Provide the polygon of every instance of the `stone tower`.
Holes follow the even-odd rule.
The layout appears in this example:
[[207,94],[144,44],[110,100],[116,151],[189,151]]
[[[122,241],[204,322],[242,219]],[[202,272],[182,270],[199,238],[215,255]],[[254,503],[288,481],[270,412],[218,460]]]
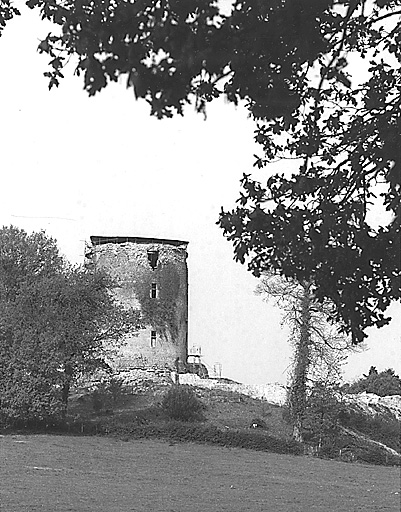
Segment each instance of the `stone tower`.
[[115,280],[118,284],[115,290],[116,297],[124,304],[141,310],[144,326],[139,333],[128,337],[125,345],[114,362],[119,369],[142,368],[176,368],[178,357],[181,364],[187,361],[188,349],[188,293],[187,242],[174,240],[133,237],[115,237],[91,236],[92,249],[87,256],[87,262],[97,268],[105,269]]

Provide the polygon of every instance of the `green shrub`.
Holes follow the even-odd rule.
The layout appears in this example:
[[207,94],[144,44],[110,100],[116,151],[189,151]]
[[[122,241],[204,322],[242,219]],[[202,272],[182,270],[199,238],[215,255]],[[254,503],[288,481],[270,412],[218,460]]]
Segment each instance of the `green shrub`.
[[106,387],[107,391],[111,396],[114,403],[117,403],[123,396],[125,392],[124,384],[121,380],[117,378],[111,377],[108,381]]
[[358,446],[354,449],[355,457],[357,460],[371,464],[380,465],[400,465],[400,458],[397,456],[382,449],[381,447],[372,445],[366,446]]
[[[19,373],[15,371],[15,375],[4,379],[0,383],[0,427],[5,428],[12,428],[35,427],[39,425],[56,424],[63,420],[63,416],[65,409],[62,402],[60,390],[53,386],[51,381],[33,376],[23,372]],[[16,374],[17,378],[13,378]]]
[[90,397],[92,402],[93,412],[98,413],[104,408],[106,400],[106,395],[104,390],[100,388],[96,388],[98,389],[95,389],[91,392]]
[[109,408],[116,404],[124,395],[125,389],[122,381],[116,378],[112,377],[99,383],[96,388],[92,390],[89,396],[91,400],[93,409],[95,413],[101,413],[104,409]]
[[369,369],[369,373],[351,384],[347,384],[343,386],[343,392],[354,394],[363,392],[372,393],[380,396],[401,395],[401,380],[399,376],[395,374],[394,370],[390,369],[380,372],[373,366]]
[[182,421],[192,421],[202,419],[202,415],[201,412],[204,406],[200,400],[196,396],[194,391],[191,387],[182,385],[174,385],[167,393],[162,400],[161,407],[170,419]]
[[306,443],[316,447],[320,455],[329,456],[336,452],[336,448],[339,432],[339,423],[340,405],[335,393],[336,390],[325,386],[324,383],[317,383],[308,396],[303,421],[303,436]]
[[223,430],[216,426],[196,423],[189,424],[185,422],[176,421],[144,423],[140,424],[121,422],[119,418],[112,418],[97,427],[97,433],[117,436],[126,440],[133,439],[163,439],[180,442],[191,442],[229,447],[235,447],[268,452],[299,455],[303,453],[303,446],[291,439],[282,439],[271,436],[260,430]]
[[357,431],[366,435],[373,440],[383,443],[387,446],[399,452],[401,451],[401,447],[400,430],[401,426],[400,421],[395,419],[385,418],[378,416],[372,417],[362,413],[349,409],[341,412],[339,418],[342,425]]

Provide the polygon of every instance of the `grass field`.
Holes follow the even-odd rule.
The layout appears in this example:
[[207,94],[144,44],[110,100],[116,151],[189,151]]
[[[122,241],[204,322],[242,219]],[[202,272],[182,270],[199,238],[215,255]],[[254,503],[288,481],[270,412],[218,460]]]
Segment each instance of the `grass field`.
[[100,437],[33,435],[8,435],[0,437],[0,512],[123,512],[127,511],[166,512],[259,512],[314,512],[358,512],[400,511],[400,468],[349,464],[318,459],[192,444],[177,444],[147,440],[125,441]]

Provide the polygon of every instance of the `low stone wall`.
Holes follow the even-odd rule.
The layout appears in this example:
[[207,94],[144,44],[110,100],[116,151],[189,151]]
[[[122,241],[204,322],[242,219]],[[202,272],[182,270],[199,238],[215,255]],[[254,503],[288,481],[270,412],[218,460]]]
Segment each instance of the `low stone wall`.
[[[220,389],[239,393],[258,399],[264,400],[270,403],[282,406],[286,401],[287,390],[286,387],[277,383],[261,385],[251,385],[234,382],[226,382],[222,379],[202,379],[198,376],[194,374],[179,374],[179,383],[210,389]],[[175,373],[171,378],[175,379]]]
[[[188,373],[184,374],[179,374],[166,368],[162,368],[134,369],[123,371],[117,371],[113,374],[114,378],[120,379],[132,394],[148,391],[150,388],[157,394],[161,392],[161,387],[170,386],[174,383],[184,384],[209,389],[217,389],[239,393],[257,399],[264,400],[272,404],[282,406],[286,403],[287,387],[277,383],[270,383],[262,385],[251,385],[235,382],[231,382],[227,379],[212,378],[204,379],[195,374]],[[351,406],[353,405],[370,416],[381,415],[392,416],[401,422],[401,396],[397,395],[382,397],[364,392],[364,393],[344,395],[343,400]],[[83,380],[78,387],[85,388],[89,391],[96,388],[101,382],[110,379],[110,374],[99,375],[96,377]]]
[[[281,384],[275,383],[271,383],[263,385],[250,385],[234,382],[224,382],[224,379],[202,379],[198,376],[194,374],[179,374],[179,383],[210,389],[221,389],[236,392],[258,399],[265,400],[270,403],[282,406],[286,403],[287,388]],[[377,415],[391,415],[401,421],[401,396],[399,395],[382,397],[374,394],[364,393],[358,394],[349,394],[344,396],[343,399],[346,403],[353,404],[367,414],[372,416]],[[174,382],[175,377],[175,373],[172,377]]]
[[169,369],[152,368],[144,369],[137,368],[129,370],[115,370],[113,374],[106,372],[100,371],[89,377],[84,377],[79,380],[74,387],[75,394],[86,394],[92,392],[100,386],[109,382],[114,379],[122,382],[126,392],[133,394],[141,394],[151,391],[156,395],[161,394],[168,386],[172,386],[171,373]]
[[132,394],[138,394],[145,393],[150,391],[156,395],[163,394],[163,389],[172,385],[170,370],[150,369],[145,370],[141,369],[133,369],[131,370],[117,372],[114,377],[122,381],[127,391]]

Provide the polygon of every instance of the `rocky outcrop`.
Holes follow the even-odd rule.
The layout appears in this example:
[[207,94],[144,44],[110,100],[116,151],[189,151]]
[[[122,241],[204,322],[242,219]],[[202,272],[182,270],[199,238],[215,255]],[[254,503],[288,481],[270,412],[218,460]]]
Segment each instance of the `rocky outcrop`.
[[244,384],[232,381],[228,381],[228,379],[221,379],[217,378],[203,379],[196,375],[192,374],[179,374],[179,383],[195,386],[208,389],[219,389],[238,393],[249,396],[256,399],[264,400],[270,403],[282,406],[284,405],[286,400],[287,388],[280,384],[276,383],[261,385],[254,385]]
[[375,416],[379,415],[391,419],[396,419],[401,421],[401,395],[395,395],[382,397],[371,393],[362,392],[364,393],[343,395],[343,401],[352,407],[370,416]]

